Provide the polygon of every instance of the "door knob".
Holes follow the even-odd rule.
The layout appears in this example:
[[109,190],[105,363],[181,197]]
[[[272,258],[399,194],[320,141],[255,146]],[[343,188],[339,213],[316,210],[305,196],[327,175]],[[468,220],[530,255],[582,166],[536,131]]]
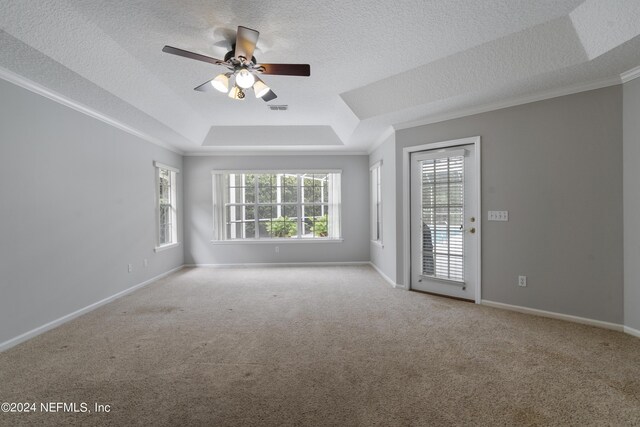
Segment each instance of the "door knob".
[[469,229],[469,232],[472,234],[474,234],[476,231],[477,230],[473,227]]

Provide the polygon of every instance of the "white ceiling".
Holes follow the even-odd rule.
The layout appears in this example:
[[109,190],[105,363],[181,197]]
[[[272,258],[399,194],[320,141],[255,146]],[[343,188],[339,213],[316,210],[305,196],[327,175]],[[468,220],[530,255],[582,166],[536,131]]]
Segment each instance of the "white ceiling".
[[[17,75],[149,138],[184,152],[264,150],[366,151],[393,129],[475,111],[487,105],[502,105],[571,87],[594,87],[640,64],[640,0],[461,0],[329,1],[265,0],[261,1],[161,0],[86,0],[48,1],[0,0],[0,75]],[[289,105],[288,111],[271,111],[264,102],[249,95],[245,101],[233,101],[222,94],[197,92],[192,89],[222,71],[219,67],[160,52],[165,43],[222,59],[239,24],[261,31],[256,54],[258,62],[310,63],[312,77],[263,76],[279,97],[270,103]]]

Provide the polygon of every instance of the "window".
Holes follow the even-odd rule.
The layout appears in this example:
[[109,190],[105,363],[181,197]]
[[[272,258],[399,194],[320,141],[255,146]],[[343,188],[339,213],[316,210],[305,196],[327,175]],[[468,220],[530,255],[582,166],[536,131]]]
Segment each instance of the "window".
[[420,162],[422,186],[421,190],[422,198],[422,227],[423,275],[463,282],[464,276],[464,151],[450,151],[448,157],[426,159]]
[[156,251],[172,247],[178,245],[177,234],[177,196],[176,175],[179,171],[178,169],[155,162],[157,177],[156,185],[157,197],[157,213],[158,235]]
[[371,216],[371,240],[379,244],[382,244],[382,213],[381,178],[381,171],[382,161],[380,161],[370,167],[370,198],[371,204],[370,208]]
[[341,175],[340,171],[324,171],[213,171],[214,229],[214,240],[262,240],[266,239],[331,240],[340,239],[340,217]]

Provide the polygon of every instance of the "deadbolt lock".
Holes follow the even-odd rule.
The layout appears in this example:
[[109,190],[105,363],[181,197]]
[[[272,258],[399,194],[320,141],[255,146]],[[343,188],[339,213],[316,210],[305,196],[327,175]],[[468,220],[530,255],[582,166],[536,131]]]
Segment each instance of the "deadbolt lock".
[[470,220],[470,222],[473,222],[471,223],[475,222],[476,218],[475,220],[475,217],[471,217]]

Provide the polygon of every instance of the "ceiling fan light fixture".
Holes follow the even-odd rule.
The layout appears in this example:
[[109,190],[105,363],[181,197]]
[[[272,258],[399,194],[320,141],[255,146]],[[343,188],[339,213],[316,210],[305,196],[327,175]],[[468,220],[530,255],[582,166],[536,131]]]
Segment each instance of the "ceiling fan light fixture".
[[256,80],[254,75],[246,69],[242,68],[236,75],[236,83],[239,87],[243,89],[247,89],[251,88],[254,84]]
[[227,70],[212,79],[194,88],[197,92],[210,92],[212,87],[219,92],[226,93],[231,99],[244,100],[247,90],[253,89],[256,96],[266,102],[272,101],[278,97],[267,85],[257,77],[262,74],[267,75],[296,76],[306,77],[310,76],[310,64],[305,64],[265,63],[257,61],[254,54],[259,35],[259,31],[242,26],[238,26],[236,33],[236,39],[232,46],[232,50],[227,53],[222,60],[205,55],[167,45],[162,48],[162,52],[223,67]]
[[211,82],[211,85],[217,90],[224,93],[227,93],[229,89],[229,75],[225,74],[220,74],[214,78]]
[[244,100],[245,96],[245,94],[242,89],[242,88],[236,85],[229,92],[228,96],[233,99],[240,100]]
[[256,98],[261,98],[270,91],[270,87],[265,84],[262,80],[256,77],[256,81],[253,86]]

